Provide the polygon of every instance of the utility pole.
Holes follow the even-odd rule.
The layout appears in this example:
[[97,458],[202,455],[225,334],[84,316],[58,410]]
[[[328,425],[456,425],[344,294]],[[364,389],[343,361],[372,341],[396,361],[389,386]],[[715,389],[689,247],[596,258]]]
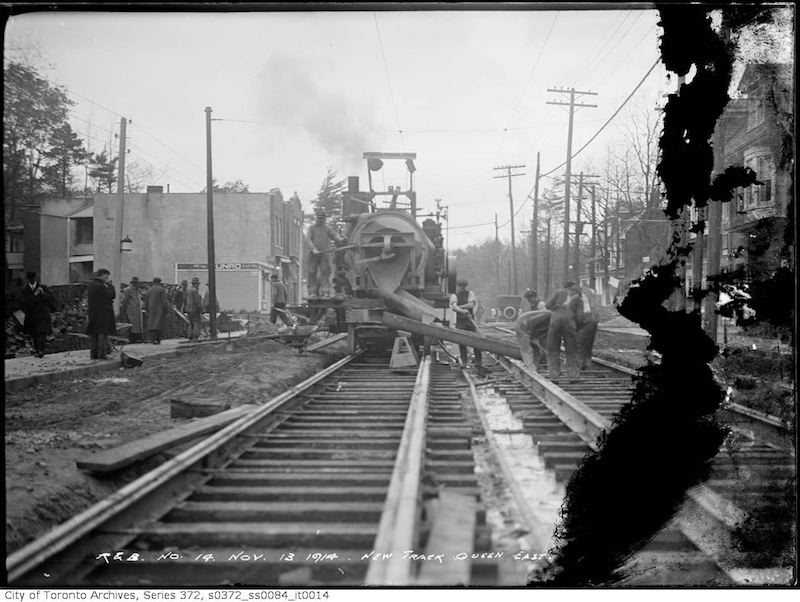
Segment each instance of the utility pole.
[[216,326],[216,305],[217,296],[216,291],[215,266],[214,228],[213,205],[212,151],[211,138],[211,115],[212,111],[211,107],[205,107],[206,119],[207,159],[207,243],[208,265],[209,291],[209,303],[211,311],[209,312],[210,328],[210,336],[213,340],[217,338]]
[[564,254],[563,258],[564,278],[568,278],[569,268],[569,235],[570,213],[570,192],[572,152],[573,120],[575,108],[596,108],[597,105],[589,104],[575,103],[576,96],[591,95],[597,96],[597,92],[585,91],[577,91],[573,88],[566,89],[558,88],[547,89],[548,92],[564,94],[569,94],[570,102],[556,101],[548,101],[546,104],[569,106],[569,116],[567,146],[567,152],[564,201],[564,220],[565,225],[564,234]]
[[582,171],[579,175],[578,192],[576,200],[575,233],[575,242],[573,252],[573,278],[576,283],[580,283],[580,239],[582,231],[582,224],[581,215],[582,201],[583,183],[584,175]]
[[496,249],[495,258],[496,292],[496,296],[500,294],[500,246],[499,239],[498,216],[495,212],[495,251]]
[[[708,245],[707,278],[710,286],[705,299],[705,305],[704,328],[707,335],[714,343],[717,339],[718,319],[715,309],[718,298],[716,278],[720,273],[722,249],[722,218],[723,204],[718,201],[711,200],[708,209]],[[723,144],[726,134],[726,124],[724,114],[718,122],[713,137],[714,161],[714,172],[721,173],[724,169],[724,153]]]
[[[115,238],[116,251],[114,255],[112,271],[113,277],[118,283],[122,283],[122,242],[124,231],[123,227],[124,211],[124,193],[125,171],[126,143],[126,129],[127,119],[121,116],[120,122],[119,145],[117,195],[118,193]],[[114,300],[114,308],[115,314],[119,314],[121,295],[117,294]]]
[[589,287],[596,291],[595,265],[596,251],[596,231],[597,227],[596,216],[596,188],[594,184],[591,187],[591,223],[592,227],[590,249],[590,261],[588,266],[589,274]]
[[519,291],[516,259],[515,236],[514,211],[512,188],[512,178],[515,177],[525,175],[524,173],[512,173],[511,169],[520,169],[525,167],[525,165],[506,165],[493,168],[495,170],[506,170],[507,174],[503,175],[495,176],[494,179],[504,178],[508,178],[508,191],[510,210],[511,242],[511,260],[513,275],[513,289],[512,294],[517,294]]
[[539,291],[538,274],[538,227],[539,217],[538,213],[539,205],[539,191],[540,169],[540,153],[537,152],[536,170],[533,205],[533,223],[531,229],[531,258],[532,264],[531,273],[532,285],[535,290]]

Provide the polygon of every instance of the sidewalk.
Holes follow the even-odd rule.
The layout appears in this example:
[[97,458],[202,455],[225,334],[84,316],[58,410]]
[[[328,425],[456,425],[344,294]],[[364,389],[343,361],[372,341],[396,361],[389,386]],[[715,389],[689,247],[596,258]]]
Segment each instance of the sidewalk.
[[[20,357],[4,360],[5,392],[22,390],[31,386],[44,384],[64,378],[77,377],[119,368],[121,363],[119,350],[111,354],[107,360],[92,360],[88,349],[47,354],[42,359],[35,356]],[[183,349],[190,349],[204,343],[190,344],[184,339],[162,340],[160,346],[147,343],[128,344],[121,349],[125,352],[143,359],[174,354]],[[230,339],[240,338],[246,335],[246,331],[230,332]],[[217,342],[224,343],[228,338],[228,333],[219,333]]]

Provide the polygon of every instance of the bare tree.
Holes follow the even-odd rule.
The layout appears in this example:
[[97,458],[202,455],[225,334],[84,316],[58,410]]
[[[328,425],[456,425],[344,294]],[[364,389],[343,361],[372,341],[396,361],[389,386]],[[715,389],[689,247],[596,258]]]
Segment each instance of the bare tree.
[[148,184],[154,183],[155,176],[154,171],[151,165],[147,163],[143,163],[135,159],[129,158],[126,163],[125,168],[126,189],[128,193],[136,193],[143,192]]
[[657,107],[658,97],[651,91],[644,91],[636,96],[627,107],[619,123],[626,150],[626,158],[629,153],[633,162],[636,185],[640,186],[644,194],[645,207],[650,204],[650,199],[654,197],[653,191],[657,188],[656,170],[659,154],[659,149],[658,145],[663,124],[662,114]]

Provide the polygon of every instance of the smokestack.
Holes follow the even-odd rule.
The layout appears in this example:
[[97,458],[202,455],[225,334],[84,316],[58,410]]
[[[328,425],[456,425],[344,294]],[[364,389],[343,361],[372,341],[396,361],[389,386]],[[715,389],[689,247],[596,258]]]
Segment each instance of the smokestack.
[[359,176],[348,176],[348,192],[359,192]]

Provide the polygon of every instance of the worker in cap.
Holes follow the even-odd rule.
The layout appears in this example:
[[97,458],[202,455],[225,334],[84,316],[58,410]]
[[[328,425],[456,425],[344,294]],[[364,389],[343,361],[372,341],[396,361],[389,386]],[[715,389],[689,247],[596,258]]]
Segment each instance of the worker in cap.
[[[477,326],[474,318],[474,314],[477,306],[477,299],[473,291],[467,291],[468,281],[465,279],[458,279],[456,292],[450,295],[450,309],[456,314],[456,328],[467,331],[478,332]],[[473,348],[474,358],[474,365],[479,376],[483,377],[485,373],[482,364],[482,357],[481,350],[477,348]],[[459,345],[460,360],[463,367],[467,365],[468,354],[466,345]]]
[[530,303],[530,310],[545,310],[545,303],[538,298],[538,292],[529,288],[524,292],[523,297]]
[[306,240],[310,251],[307,264],[308,295],[313,297],[330,295],[331,262],[335,245],[344,242],[335,230],[325,223],[326,213],[319,209],[316,213],[316,222],[307,229]]
[[184,311],[189,319],[188,339],[190,341],[199,339],[203,308],[203,300],[199,290],[200,280],[198,277],[193,277],[191,281],[191,287],[186,291],[186,295],[184,301]]

